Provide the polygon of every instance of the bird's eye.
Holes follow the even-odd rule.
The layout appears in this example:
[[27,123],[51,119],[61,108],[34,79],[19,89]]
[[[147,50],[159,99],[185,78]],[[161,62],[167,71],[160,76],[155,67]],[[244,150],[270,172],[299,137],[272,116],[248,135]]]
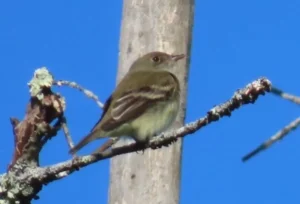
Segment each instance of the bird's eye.
[[158,56],[154,56],[152,59],[153,61],[157,63],[158,61],[159,63],[160,59]]

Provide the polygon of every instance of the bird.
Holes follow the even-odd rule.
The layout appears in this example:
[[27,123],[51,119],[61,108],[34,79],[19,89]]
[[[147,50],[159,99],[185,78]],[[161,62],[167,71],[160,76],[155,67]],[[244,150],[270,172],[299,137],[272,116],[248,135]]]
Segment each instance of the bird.
[[154,136],[164,131],[172,125],[178,113],[180,100],[180,83],[177,76],[172,72],[172,68],[177,64],[179,60],[185,58],[185,54],[168,54],[163,52],[155,51],[146,54],[140,57],[133,62],[129,70],[119,83],[114,91],[107,100],[104,105],[102,114],[100,118],[89,133],[76,145],[68,152],[74,154],[89,143],[97,139],[108,137],[116,141],[123,136],[128,136],[134,139],[137,144],[146,144]]

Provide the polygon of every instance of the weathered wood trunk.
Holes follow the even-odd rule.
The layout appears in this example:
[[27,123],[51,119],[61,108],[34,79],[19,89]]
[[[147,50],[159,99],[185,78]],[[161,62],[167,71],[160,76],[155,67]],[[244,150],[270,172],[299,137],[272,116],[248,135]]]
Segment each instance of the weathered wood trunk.
[[[184,53],[190,56],[190,49],[192,32],[193,20],[194,0],[123,0],[123,13],[120,46],[118,81],[124,76],[133,61],[138,57],[146,53],[153,51],[161,51],[174,54],[179,54]],[[111,159],[111,176],[109,196],[109,204],[179,204],[182,141],[180,140],[173,145],[157,150],[148,150],[143,154],[132,153],[115,157]],[[185,60],[181,60],[173,70],[178,74],[181,84],[181,105],[180,112],[172,128],[180,127],[183,124],[185,117],[186,95],[189,57]]]

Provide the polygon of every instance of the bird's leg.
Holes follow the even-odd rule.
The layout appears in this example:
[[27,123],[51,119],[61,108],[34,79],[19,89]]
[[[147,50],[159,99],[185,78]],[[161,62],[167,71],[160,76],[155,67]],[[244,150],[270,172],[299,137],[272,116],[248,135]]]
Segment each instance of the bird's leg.
[[[159,144],[161,145],[155,144],[150,145],[150,148],[153,149],[158,149],[163,147],[167,147],[171,145],[177,141],[177,138],[170,138],[167,140],[163,142],[165,143]],[[164,135],[163,132],[161,137],[164,138]],[[159,135],[154,135],[157,136]]]
[[139,154],[139,151],[140,149],[142,153],[143,155],[145,151],[145,149],[146,149],[148,145],[150,140],[148,139],[146,140],[141,140],[143,141],[137,140],[135,140],[136,144],[136,148],[139,149],[139,150],[136,151],[137,154]]
[[138,150],[137,149],[136,153],[139,154],[139,151],[141,151],[142,154],[144,154],[146,146],[147,143],[141,142],[137,142],[136,145],[137,148],[142,150]]

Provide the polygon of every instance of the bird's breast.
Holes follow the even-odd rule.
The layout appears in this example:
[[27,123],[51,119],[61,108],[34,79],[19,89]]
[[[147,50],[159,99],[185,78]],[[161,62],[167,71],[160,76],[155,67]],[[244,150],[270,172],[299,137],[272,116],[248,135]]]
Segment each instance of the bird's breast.
[[144,142],[146,141],[155,135],[160,133],[166,130],[174,121],[177,115],[179,107],[179,100],[176,100],[172,101],[165,101],[157,103],[156,105],[150,108],[145,113],[140,116],[138,121],[132,121],[132,126],[136,131],[135,139],[139,141]]

